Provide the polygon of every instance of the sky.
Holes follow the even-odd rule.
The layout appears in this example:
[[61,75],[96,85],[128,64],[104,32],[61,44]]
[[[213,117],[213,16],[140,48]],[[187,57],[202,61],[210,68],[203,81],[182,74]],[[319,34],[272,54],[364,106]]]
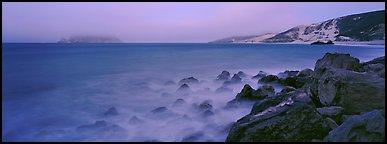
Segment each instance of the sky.
[[36,2],[32,3],[26,2],[2,2],[2,42],[56,42],[62,38],[79,35],[98,35],[115,36],[125,42],[141,43],[154,42],[163,42],[168,43],[175,42],[179,43],[196,42],[208,42],[213,40],[232,36],[264,34],[265,33],[278,33],[299,25],[316,23],[341,16],[385,9],[385,2],[380,2],[295,2],[288,3],[284,2],[249,2],[245,3],[227,2],[200,3],[174,2],[165,3],[157,2],[152,3],[146,2],[139,2],[135,3],[129,2],[114,2],[110,3],[106,2],[66,2],[62,3],[56,2]]

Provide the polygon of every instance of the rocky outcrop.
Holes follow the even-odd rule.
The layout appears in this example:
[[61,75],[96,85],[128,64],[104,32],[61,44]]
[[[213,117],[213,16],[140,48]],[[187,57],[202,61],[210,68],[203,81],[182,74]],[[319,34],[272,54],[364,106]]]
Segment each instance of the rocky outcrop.
[[255,141],[253,142],[270,141],[310,141],[313,139],[323,139],[331,129],[327,124],[327,121],[322,116],[317,113],[313,104],[307,94],[302,91],[295,91],[287,95],[282,95],[282,100],[280,97],[276,98],[272,98],[272,100],[268,100],[259,104],[255,105],[251,113],[248,115],[238,120],[232,127],[226,140],[226,142],[248,142]]
[[183,84],[176,90],[179,92],[188,92],[192,91],[188,85],[189,84]]
[[235,75],[237,75],[242,78],[243,77],[247,77],[248,75],[242,71],[240,71]]
[[269,85],[264,85],[256,90],[252,89],[250,85],[246,84],[245,84],[243,89],[242,89],[240,93],[237,94],[235,99],[239,101],[240,100],[261,100],[269,96],[273,96],[275,92],[273,87]]
[[385,78],[385,56],[377,58],[376,58],[368,62],[363,63],[363,68],[367,73],[371,74],[375,74],[379,76],[380,77]]
[[104,114],[106,116],[117,116],[118,114],[118,112],[115,107],[112,107],[108,109]]
[[344,108],[344,114],[357,114],[374,109],[384,109],[385,105],[385,80],[376,75],[358,72],[356,71],[363,71],[362,66],[357,59],[352,57],[348,54],[333,54],[327,53],[323,58],[318,60],[316,64],[315,70],[304,87],[317,106],[339,106]]
[[349,118],[342,124],[330,132],[329,131],[329,135],[324,138],[324,141],[333,142],[381,142],[385,141],[385,119],[384,112],[380,110],[374,110],[360,115],[356,115]]

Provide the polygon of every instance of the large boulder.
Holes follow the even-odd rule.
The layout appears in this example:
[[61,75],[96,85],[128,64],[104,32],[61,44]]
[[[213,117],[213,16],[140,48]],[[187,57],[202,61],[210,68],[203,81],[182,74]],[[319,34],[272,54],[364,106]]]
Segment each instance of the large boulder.
[[366,62],[362,64],[363,66],[363,68],[367,73],[374,74],[378,75],[380,77],[385,78],[385,58],[384,56],[382,57],[376,58],[370,61]]
[[197,79],[193,77],[188,77],[190,78],[183,78],[183,79],[179,81],[179,85],[186,84],[195,84],[199,83],[199,79],[198,81]]
[[247,84],[246,83],[240,93],[237,94],[235,99],[240,100],[261,100],[269,96],[273,96],[275,94],[274,89],[273,87],[269,85],[265,85],[261,87],[256,90],[252,89],[250,85]]
[[238,83],[242,81],[241,77],[240,77],[236,74],[234,74],[232,78],[228,81],[225,83]]
[[259,106],[255,106],[250,114],[245,116],[234,123],[225,142],[266,142],[275,141],[279,142],[284,141],[297,141],[301,142],[306,141],[310,141],[313,139],[323,139],[331,129],[324,118],[316,112],[315,107],[306,93],[300,90],[297,90],[287,95],[283,95],[264,102],[260,102]]
[[226,81],[230,79],[230,73],[227,71],[222,71],[221,74],[218,75],[216,79],[218,81]]
[[339,106],[344,108],[344,114],[357,114],[374,109],[384,109],[385,105],[385,79],[378,76],[361,72],[351,71],[360,69],[359,66],[358,59],[351,57],[346,54],[331,54],[327,53],[323,58],[318,60],[313,74],[309,77],[307,82],[304,86],[304,88],[314,101],[317,106]]
[[385,141],[385,119],[384,112],[380,110],[374,110],[360,115],[356,115],[349,118],[342,124],[330,132],[329,131],[329,135],[324,138],[324,141],[333,142],[381,142]]
[[355,58],[350,56],[350,54],[342,54],[336,53],[332,54],[330,53],[326,53],[322,59],[317,60],[314,71],[316,71],[320,72],[328,68],[335,68],[348,70],[355,71],[362,71],[362,66],[360,63],[359,59]]
[[184,84],[181,85],[177,90],[177,92],[191,92],[192,91],[189,86],[189,85],[184,83]]
[[314,71],[308,68],[306,69],[305,69],[301,71],[297,74],[297,77],[306,77],[310,76],[313,72]]

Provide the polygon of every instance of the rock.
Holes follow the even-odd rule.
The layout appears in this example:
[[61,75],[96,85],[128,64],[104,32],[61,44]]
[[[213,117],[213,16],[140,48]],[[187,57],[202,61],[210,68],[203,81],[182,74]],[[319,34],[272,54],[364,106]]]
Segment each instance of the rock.
[[215,92],[218,93],[228,92],[232,92],[234,91],[230,88],[224,87],[226,86],[222,86],[218,88],[217,88]]
[[381,142],[385,141],[385,118],[382,113],[384,113],[380,110],[373,110],[371,111],[360,115],[356,115],[351,117],[339,126],[331,131],[328,136],[324,137],[324,141],[331,142]]
[[242,71],[239,71],[236,75],[240,77],[241,79],[243,77],[247,77],[248,75]]
[[284,72],[282,72],[278,74],[278,78],[282,79],[285,78],[289,77],[293,77],[298,76],[296,75],[300,72],[298,71],[291,71],[287,70]]
[[315,109],[319,112],[317,113],[319,113],[323,116],[333,117],[334,116],[339,116],[343,113],[344,109],[344,108],[336,106],[332,106],[328,107],[324,107]]
[[175,107],[179,107],[187,105],[186,101],[183,99],[177,99],[173,104],[172,106]]
[[385,66],[384,57],[385,56],[381,57],[375,59],[368,62],[363,63],[363,68],[367,73],[374,74],[378,75],[380,77],[385,78]]
[[334,128],[338,127],[338,124],[335,122],[336,121],[328,117],[324,119],[326,120],[328,126],[332,129],[336,129]]
[[381,64],[385,65],[385,56],[381,56],[383,57],[379,57],[365,63],[364,64],[364,65],[373,64]]
[[106,116],[117,116],[118,114],[118,112],[115,107],[112,107],[108,109],[104,114]]
[[183,138],[182,141],[183,142],[198,142],[205,136],[203,132],[198,132],[194,133]]
[[280,93],[285,93],[285,94],[292,91],[297,90],[293,87],[289,86],[285,86],[281,91]]
[[327,124],[327,121],[315,111],[315,107],[307,94],[301,90],[298,90],[284,96],[284,100],[279,102],[273,102],[271,106],[267,105],[265,110],[261,111],[251,110],[257,113],[251,113],[238,120],[232,127],[226,140],[226,142],[267,142],[274,141],[278,142],[287,141],[298,141],[296,142],[310,141],[313,139],[323,139],[331,129]]
[[227,82],[232,83],[238,83],[242,81],[242,79],[236,74],[234,74],[230,81]]
[[219,81],[226,81],[230,79],[230,73],[227,71],[222,71],[222,73],[217,76],[216,80]]
[[188,85],[189,84],[183,84],[176,90],[179,92],[191,92],[192,91]]
[[258,71],[260,72],[256,75],[251,78],[254,79],[259,79],[264,77],[270,74],[263,71]]
[[276,76],[274,75],[270,75],[263,77],[257,82],[260,83],[277,83],[281,80]]
[[144,122],[144,121],[140,119],[136,116],[132,116],[130,120],[129,121],[130,124],[140,124]]
[[250,85],[247,84],[246,83],[241,91],[241,92],[236,95],[235,99],[234,99],[227,103],[227,104],[226,108],[230,108],[235,107],[240,104],[240,101],[256,101],[264,99],[267,97],[272,96],[274,96],[275,92],[273,87],[269,85],[264,85],[256,90],[252,89]]
[[97,131],[107,127],[107,122],[103,120],[99,121],[97,121],[93,124],[89,125],[83,125],[76,128],[76,131],[79,132],[86,132]]
[[350,56],[350,54],[342,54],[336,53],[332,54],[330,53],[326,53],[322,59],[317,60],[314,71],[319,73],[323,71],[325,70],[323,69],[333,68],[342,69],[346,70],[357,71],[357,72],[362,71],[361,65],[359,59],[355,58]]
[[199,111],[213,110],[212,109],[213,107],[210,103],[210,101],[205,101],[201,103],[198,107]]
[[168,109],[165,107],[159,107],[155,109],[150,112],[153,113],[153,114],[166,112]]
[[188,77],[190,78],[185,78],[179,81],[179,85],[186,84],[196,84],[200,82],[195,78],[193,77]]
[[325,69],[324,71],[314,72],[312,76],[308,80],[304,87],[308,93],[314,100],[315,104],[321,106],[339,106],[344,108],[344,114],[357,114],[374,109],[385,109],[385,79],[378,76],[341,69],[331,68],[333,69]]
[[310,76],[313,72],[314,71],[308,68],[306,69],[305,69],[301,71],[297,74],[297,77],[306,77]]
[[205,118],[216,115],[210,110],[207,110],[205,111],[200,115]]

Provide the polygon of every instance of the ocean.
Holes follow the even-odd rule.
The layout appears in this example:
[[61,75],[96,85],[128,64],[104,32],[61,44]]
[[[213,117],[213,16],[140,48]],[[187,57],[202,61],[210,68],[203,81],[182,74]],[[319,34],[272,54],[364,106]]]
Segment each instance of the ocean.
[[[227,44],[171,43],[161,44],[157,43],[147,44],[138,43],[96,44],[15,43],[2,43],[2,141],[224,141],[227,136],[229,126],[235,121],[250,112],[252,104],[248,104],[237,109],[225,109],[226,103],[234,98],[246,84],[250,84],[253,88],[258,88],[257,79],[250,79],[260,71],[277,74],[286,70],[302,70],[308,68],[313,69],[317,59],[322,58],[326,52],[348,53],[364,62],[385,55],[385,47],[375,46],[314,45],[294,44]],[[242,70],[247,76],[242,78],[242,83],[227,86],[233,91],[220,93],[215,92],[217,88],[221,87],[222,83],[214,81],[223,70],[229,71],[232,75]],[[192,92],[182,94],[176,91],[180,87],[179,80],[189,77],[193,77],[199,80],[199,84],[188,84]],[[203,102],[210,102],[212,115],[204,118],[202,114],[197,108]],[[118,115],[111,116],[103,114],[112,106],[117,110]],[[167,108],[161,113],[150,112],[159,107]],[[186,102],[179,106],[173,103],[178,99],[182,99]],[[91,128],[85,132],[77,129],[81,126]],[[92,125],[97,121],[104,121],[102,125]],[[276,91],[281,91],[280,87],[276,86]]]

